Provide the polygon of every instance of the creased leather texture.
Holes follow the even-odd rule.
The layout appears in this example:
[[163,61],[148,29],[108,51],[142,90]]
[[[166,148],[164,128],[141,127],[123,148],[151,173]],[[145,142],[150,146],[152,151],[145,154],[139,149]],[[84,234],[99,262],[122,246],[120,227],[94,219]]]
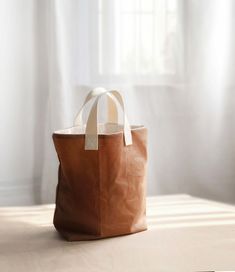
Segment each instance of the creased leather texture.
[[146,188],[147,137],[147,131],[145,127],[131,130],[132,136],[133,144],[128,146],[123,145],[123,132],[107,135],[98,135],[99,150],[84,150],[85,140],[84,134],[53,134],[53,139],[60,163],[59,167],[57,191],[56,194],[56,207],[54,217],[54,226],[63,237],[70,241],[97,239],[134,233],[142,231],[147,229],[146,220],[146,206],[145,202]]

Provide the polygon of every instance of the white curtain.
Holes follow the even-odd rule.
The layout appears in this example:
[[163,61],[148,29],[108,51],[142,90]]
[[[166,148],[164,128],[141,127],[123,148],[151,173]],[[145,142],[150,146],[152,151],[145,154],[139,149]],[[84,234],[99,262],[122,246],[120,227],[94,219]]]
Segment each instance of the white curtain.
[[[235,21],[235,5],[233,0],[176,1],[177,10],[169,4],[169,18],[177,21],[177,28],[173,31],[169,22],[168,40],[164,44],[166,26],[158,22],[155,42],[149,43],[150,36],[132,36],[132,30],[142,27],[137,23],[132,21],[140,12],[126,18],[130,31],[129,50],[123,51],[123,39],[128,37],[114,19],[120,17],[118,1],[103,1],[103,7],[97,6],[98,1],[72,0],[22,0],[0,0],[0,201],[0,205],[21,205],[54,202],[58,163],[51,137],[53,130],[73,125],[73,119],[87,92],[93,87],[99,85],[109,88],[120,88],[125,96],[130,122],[134,124],[144,123],[149,129],[149,161],[148,194],[186,193],[234,203],[235,179],[235,99],[234,93],[235,41],[233,28]],[[154,31],[154,20],[161,20],[166,7],[161,0],[155,1],[147,0],[144,13],[149,14],[154,5],[156,17],[146,17],[142,33],[148,28]],[[105,17],[103,9],[116,12],[113,18]],[[137,55],[130,57],[132,52],[132,40],[138,41],[135,51]],[[141,1],[129,1],[125,1],[127,7],[136,2],[142,7]],[[107,72],[103,77],[96,77],[100,70]],[[102,28],[100,31],[97,23],[100,19]]]

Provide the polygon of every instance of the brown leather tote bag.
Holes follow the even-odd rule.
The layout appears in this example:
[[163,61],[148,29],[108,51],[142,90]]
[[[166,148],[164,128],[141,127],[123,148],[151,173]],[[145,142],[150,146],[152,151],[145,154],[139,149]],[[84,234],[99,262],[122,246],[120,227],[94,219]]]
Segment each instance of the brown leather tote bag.
[[[124,106],[122,98],[119,92],[115,91],[107,91],[102,88],[97,88],[89,93],[80,111],[75,120],[74,126],[70,128],[54,132],[53,139],[59,161],[58,182],[56,194],[56,206],[54,216],[54,225],[58,232],[66,239],[70,241],[97,239],[134,233],[146,230],[146,206],[145,202],[146,184],[147,140],[147,131],[145,127],[141,126],[130,126],[126,118]],[[108,96],[108,122],[103,124],[97,124],[97,105],[102,96]],[[86,125],[83,125],[82,120],[83,107],[90,101],[94,100]],[[123,125],[118,124],[118,111],[117,104],[122,109],[124,117],[124,121]]]

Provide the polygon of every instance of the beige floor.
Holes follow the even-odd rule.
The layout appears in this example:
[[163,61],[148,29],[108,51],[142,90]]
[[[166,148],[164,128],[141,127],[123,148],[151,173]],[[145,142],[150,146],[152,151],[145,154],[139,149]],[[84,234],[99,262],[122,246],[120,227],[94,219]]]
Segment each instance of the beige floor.
[[47,205],[27,207],[9,207],[0,208],[0,272],[41,271],[45,272],[50,271],[95,271],[118,271],[122,272],[141,271],[188,271],[206,271],[210,270],[223,271],[235,271],[235,207],[214,202],[191,197],[187,195],[173,195],[147,198],[149,231],[132,235],[95,241],[83,242],[67,242],[60,239],[52,226],[53,205]]

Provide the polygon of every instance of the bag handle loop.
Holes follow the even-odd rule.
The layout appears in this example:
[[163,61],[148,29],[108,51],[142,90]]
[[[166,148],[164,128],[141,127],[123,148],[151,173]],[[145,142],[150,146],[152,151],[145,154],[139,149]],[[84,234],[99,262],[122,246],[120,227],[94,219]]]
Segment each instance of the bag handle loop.
[[[97,87],[90,91],[86,97],[84,102],[81,108],[77,114],[74,120],[74,126],[83,126],[83,112],[84,108],[87,104],[90,101],[101,94],[106,93],[107,91],[105,88],[101,87]],[[111,123],[118,123],[118,113],[115,101],[108,96],[107,99],[108,110],[107,114],[108,122]]]
[[85,150],[98,150],[98,130],[97,113],[97,109],[98,103],[103,95],[106,95],[115,102],[115,106],[117,102],[118,102],[122,108],[124,120],[123,119],[124,124],[123,129],[124,141],[125,145],[130,145],[132,144],[132,140],[131,129],[125,113],[125,109],[123,100],[121,95],[118,91],[114,90],[110,90],[112,91],[107,91],[100,94],[96,99],[92,107],[88,118],[85,135]]

